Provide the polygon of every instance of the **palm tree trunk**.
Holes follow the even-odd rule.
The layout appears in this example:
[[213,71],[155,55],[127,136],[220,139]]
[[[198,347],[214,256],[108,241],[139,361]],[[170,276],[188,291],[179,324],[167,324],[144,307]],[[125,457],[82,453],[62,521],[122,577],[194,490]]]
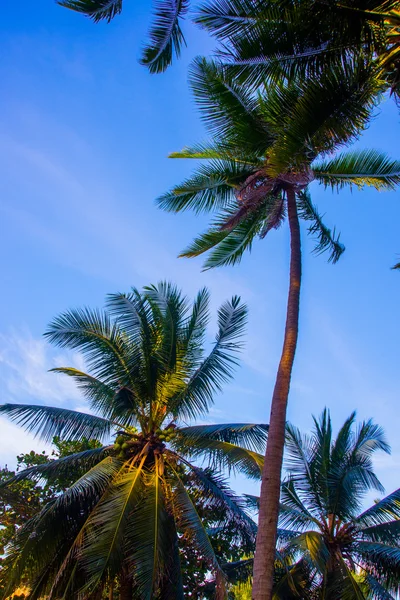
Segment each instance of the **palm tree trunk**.
[[128,573],[126,568],[121,575],[120,580],[120,600],[133,600],[133,581],[132,577]]
[[301,277],[301,253],[300,230],[294,189],[287,189],[287,195],[291,253],[290,262],[290,279],[284,340],[282,352],[272,399],[268,439],[262,476],[258,531],[254,563],[252,600],[272,600],[274,565],[279,508],[281,481],[281,474],[283,458],[287,406],[291,376],[297,343],[298,333],[299,308]]

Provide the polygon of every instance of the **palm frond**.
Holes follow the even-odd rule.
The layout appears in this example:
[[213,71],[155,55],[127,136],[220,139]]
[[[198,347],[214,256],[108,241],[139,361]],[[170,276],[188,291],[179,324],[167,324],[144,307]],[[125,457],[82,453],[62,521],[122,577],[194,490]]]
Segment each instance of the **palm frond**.
[[268,425],[264,424],[236,423],[224,424],[202,425],[196,425],[188,427],[179,428],[178,435],[184,437],[189,445],[195,445],[199,439],[205,439],[220,440],[244,447],[259,453],[265,452],[265,448],[268,430]]
[[270,135],[257,112],[257,101],[253,95],[235,82],[225,71],[221,64],[198,57],[192,64],[190,71],[190,81],[193,92],[205,123],[215,138],[225,139],[229,144],[239,139],[243,151],[249,151],[253,154],[264,153],[269,144],[271,139]]
[[261,234],[266,222],[267,216],[267,210],[265,205],[261,205],[244,218],[232,229],[221,229],[228,219],[236,214],[238,209],[223,213],[213,227],[197,238],[179,255],[182,257],[195,257],[214,248],[208,257],[204,265],[204,270],[226,265],[234,265],[239,263],[246,250],[251,251],[252,245],[255,237]]
[[0,482],[0,488],[26,479],[36,481],[45,480],[49,482],[56,480],[61,476],[68,474],[71,470],[90,469],[99,462],[103,460],[107,453],[108,448],[104,447],[91,449],[50,461],[46,463],[30,467],[16,473],[13,477],[6,481]]
[[247,306],[242,304],[240,298],[236,296],[222,305],[218,312],[218,331],[213,349],[191,377],[183,390],[170,399],[170,409],[176,416],[193,418],[205,412],[212,402],[214,393],[220,390],[223,383],[227,381],[232,377],[233,369],[237,364],[237,359],[235,355],[241,348],[241,339],[247,320]]
[[359,515],[356,520],[359,525],[367,527],[371,527],[394,519],[395,518],[400,519],[400,488],[399,488]]
[[181,27],[181,21],[188,9],[188,0],[156,0],[155,5],[155,15],[154,22],[149,33],[149,42],[145,47],[142,54],[141,63],[149,68],[150,73],[160,73],[165,71],[172,63],[174,55],[179,58],[182,46],[186,42]]
[[374,577],[370,574],[365,575],[365,582],[367,585],[371,594],[371,597],[375,600],[396,600],[395,596],[389,593],[389,591]]
[[78,387],[83,393],[89,401],[92,409],[101,414],[106,418],[117,421],[121,427],[127,425],[133,425],[136,421],[135,416],[131,414],[133,410],[137,411],[137,404],[135,396],[132,393],[128,394],[122,392],[127,388],[115,389],[111,386],[104,383],[99,379],[74,368],[59,367],[49,370],[52,372],[64,374],[74,379]]
[[[287,86],[276,86],[268,90],[262,98],[260,110],[264,119],[276,133],[276,137],[270,159],[276,174],[287,170],[288,166],[296,168],[312,163],[317,155],[332,152],[340,146],[348,143],[358,136],[369,121],[375,104],[380,82],[373,78],[363,63],[348,64],[328,71],[323,77],[294,83]],[[284,121],[285,127],[281,128]]]
[[155,457],[154,470],[145,477],[146,492],[143,500],[130,519],[126,532],[128,561],[135,575],[135,580],[144,599],[151,600],[153,596],[168,562],[169,554],[174,540],[168,538],[168,532],[171,525],[170,519],[167,515],[160,466],[160,459]]
[[116,16],[122,12],[122,8],[123,0],[57,0],[57,3],[61,6],[83,14],[91,18],[94,22],[98,22],[102,20],[109,22]]
[[369,541],[375,541],[383,543],[394,544],[400,542],[400,519],[397,519],[384,523],[362,528],[361,531],[363,538]]
[[252,173],[253,169],[251,165],[244,165],[232,160],[213,160],[197,169],[196,174],[157,199],[157,204],[160,208],[169,212],[178,212],[189,209],[194,210],[196,214],[229,207],[235,200],[234,192],[236,187]]
[[246,512],[243,500],[234,494],[228,485],[225,479],[210,469],[202,469],[186,462],[194,476],[195,483],[201,490],[203,498],[207,498],[207,503],[212,508],[225,510],[226,518],[230,523],[235,525],[236,533],[244,539],[244,542],[250,549],[255,542],[255,538],[257,531],[256,523],[252,520]]
[[386,543],[359,541],[355,546],[354,550],[358,555],[362,557],[362,562],[367,566],[369,566],[372,573],[374,569],[381,574],[381,576],[386,577],[398,583],[400,576],[400,547],[398,544],[394,545],[390,545]]
[[196,446],[188,443],[184,440],[180,440],[178,435],[172,443],[173,448],[179,452],[184,456],[194,458],[202,458],[212,468],[219,471],[225,470],[229,473],[242,473],[251,478],[256,479],[260,478],[264,460],[264,456],[245,448],[223,441],[204,438],[197,439]]
[[307,528],[315,528],[320,526],[320,522],[308,508],[298,494],[296,487],[297,479],[288,478],[288,480],[283,482],[281,488],[281,500],[279,520],[280,525],[284,527],[290,526],[302,529]]
[[85,438],[90,439],[108,439],[110,434],[113,423],[106,419],[96,416],[71,410],[37,405],[5,404],[0,406],[0,414],[7,415],[10,419],[23,427],[28,431],[33,433],[47,443],[51,442],[56,435],[64,440],[77,440]]
[[315,254],[320,254],[326,251],[330,252],[328,260],[336,264],[345,249],[344,245],[340,242],[340,234],[336,235],[335,228],[333,231],[324,225],[323,221],[316,208],[312,203],[309,193],[306,191],[298,194],[299,215],[304,219],[312,222],[308,229],[309,234],[316,236],[318,242],[314,249]]
[[305,531],[290,541],[290,545],[305,552],[309,555],[311,561],[321,572],[325,571],[327,563],[330,557],[330,553],[323,537],[318,531]]
[[132,511],[137,505],[138,500],[143,489],[143,465],[145,458],[141,462],[138,466],[131,466],[125,469],[114,483],[106,497],[100,502],[92,513],[85,527],[85,535],[81,550],[81,563],[87,574],[87,581],[85,585],[86,590],[94,589],[101,579],[107,567],[115,574],[119,569],[124,559],[124,543],[125,529]]
[[217,573],[224,575],[204,525],[197,511],[195,506],[178,474],[174,470],[172,464],[169,465],[174,473],[174,507],[177,512],[176,516],[179,526],[182,530],[190,532],[193,542],[212,570]]
[[62,348],[79,349],[86,358],[95,376],[107,384],[113,383],[117,385],[119,380],[128,383],[132,380],[131,375],[127,362],[127,357],[129,353],[125,337],[117,324],[112,322],[110,317],[107,313],[97,310],[87,309],[69,310],[52,321],[44,335],[52,343]]
[[325,185],[325,187],[338,188],[355,185],[359,188],[366,186],[371,186],[378,190],[393,190],[400,182],[400,162],[389,158],[387,154],[376,150],[361,149],[362,150],[343,153],[332,159],[316,164],[312,166],[316,179]]

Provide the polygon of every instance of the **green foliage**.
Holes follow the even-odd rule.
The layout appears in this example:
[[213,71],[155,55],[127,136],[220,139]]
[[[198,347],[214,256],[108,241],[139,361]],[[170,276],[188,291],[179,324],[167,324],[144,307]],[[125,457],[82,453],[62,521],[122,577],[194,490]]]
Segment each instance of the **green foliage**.
[[384,491],[373,470],[373,457],[376,451],[390,452],[382,429],[371,421],[365,421],[355,429],[355,413],[351,415],[343,425],[334,440],[329,412],[325,410],[319,420],[315,420],[312,435],[302,435],[296,427],[288,425],[286,442],[288,479],[282,485],[279,538],[278,549],[280,553],[290,552],[296,560],[308,564],[311,570],[309,574],[316,587],[308,597],[317,600],[340,598],[347,600],[392,599],[399,593],[400,569],[400,488],[365,511],[359,513],[367,492],[371,490]]
[[[308,231],[317,240],[316,253],[327,251],[335,263],[345,249],[335,231],[326,226],[305,189],[314,180],[332,188],[356,185],[360,188],[371,186],[378,190],[391,190],[400,183],[400,163],[375,150],[351,151],[332,157],[332,153],[351,142],[367,126],[379,92],[382,88],[381,80],[371,74],[371,67],[356,59],[323,72],[320,77],[261,87],[255,95],[249,87],[241,85],[231,70],[221,63],[198,58],[192,65],[190,79],[195,98],[212,137],[209,143],[194,146],[172,154],[171,158],[196,158],[205,161],[191,177],[158,199],[159,208],[173,212],[188,210],[214,213],[209,229],[200,235],[180,255],[192,258],[209,251],[204,268],[237,264],[246,250],[251,250],[253,242],[282,224],[286,216],[286,195],[289,188],[296,194],[299,216],[312,223]],[[241,14],[237,4],[236,16]]]
[[309,78],[318,79],[323,73],[356,59],[360,59],[384,79],[387,87],[398,97],[400,81],[399,70],[400,46],[399,42],[400,20],[398,4],[395,0],[376,0],[362,4],[352,1],[345,4],[332,1],[323,4],[309,0],[278,2],[269,1],[256,3],[245,0],[209,0],[201,6],[196,21],[223,42],[223,55],[233,75],[248,85],[258,86],[266,80],[278,82],[285,78],[290,81]]
[[[72,599],[96,593],[111,580],[125,581],[128,572],[138,598],[160,597],[181,599],[194,577],[202,575],[200,587],[205,585],[206,573],[214,572],[221,586],[225,576],[222,565],[240,552],[254,548],[256,526],[247,513],[245,503],[232,492],[219,473],[225,467],[260,478],[267,426],[247,423],[203,426],[184,426],[182,420],[206,414],[216,392],[232,377],[247,317],[247,309],[236,296],[219,308],[215,341],[209,354],[205,354],[204,341],[209,317],[209,293],[203,289],[192,304],[171,284],[163,283],[129,293],[109,295],[108,311],[77,310],[67,312],[54,320],[46,335],[54,343],[62,347],[79,349],[88,361],[89,373],[65,367],[55,370],[75,379],[97,415],[41,406],[2,405],[0,411],[45,439],[56,434],[57,458],[27,459],[26,468],[9,480],[8,486],[46,482],[58,486],[56,495],[20,528],[9,544],[1,580],[9,592],[23,581],[29,584],[32,600],[48,595],[66,594]],[[106,439],[112,431],[116,442],[105,446],[88,440],[87,431],[94,431]],[[211,465],[212,470],[190,463],[191,457]],[[187,575],[181,578],[181,561],[191,565]]]

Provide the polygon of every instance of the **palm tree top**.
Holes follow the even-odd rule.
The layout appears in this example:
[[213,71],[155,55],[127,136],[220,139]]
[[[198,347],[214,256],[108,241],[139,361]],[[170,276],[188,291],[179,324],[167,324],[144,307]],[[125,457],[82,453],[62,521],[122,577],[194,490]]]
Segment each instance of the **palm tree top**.
[[[162,588],[167,597],[184,599],[177,546],[188,537],[216,577],[219,588],[223,589],[225,574],[199,512],[202,503],[221,514],[221,525],[235,526],[235,534],[248,547],[255,543],[255,522],[247,515],[243,501],[231,491],[220,474],[222,470],[240,472],[259,480],[268,427],[264,424],[236,423],[208,425],[188,425],[184,421],[206,415],[216,393],[232,376],[243,340],[248,309],[237,296],[224,303],[218,311],[217,334],[211,352],[205,353],[206,330],[209,319],[209,292],[202,289],[192,304],[174,285],[164,282],[140,291],[134,288],[129,294],[113,294],[108,297],[107,311],[84,309],[67,311],[51,323],[46,334],[47,339],[61,347],[81,350],[86,359],[90,373],[66,367],[53,370],[73,378],[88,400],[93,414],[46,406],[3,404],[0,412],[47,441],[56,435],[71,440],[94,437],[105,441],[106,445],[21,471],[8,483],[25,479],[48,480],[69,470],[72,465],[79,466],[83,476],[20,530],[8,550],[6,564],[1,575],[7,586],[7,595],[24,577],[28,579],[33,599],[44,596],[55,597],[67,588],[71,598],[78,598],[128,571],[139,598],[151,598],[155,589]],[[200,468],[201,461],[205,462],[208,468]],[[110,443],[112,432],[117,437]]]
[[336,190],[346,186],[372,186],[379,190],[392,189],[400,182],[400,161],[392,160],[384,153],[372,150],[336,152],[352,142],[369,122],[381,81],[370,77],[369,68],[359,62],[350,63],[343,67],[334,69],[319,79],[263,87],[257,93],[237,83],[231,73],[220,63],[199,58],[193,64],[190,78],[193,91],[206,125],[211,133],[211,142],[198,144],[170,154],[171,158],[190,158],[204,161],[194,175],[158,199],[158,205],[165,210],[176,212],[191,209],[197,212],[215,212],[216,216],[209,229],[189,246],[181,255],[191,257],[212,249],[205,268],[236,263],[257,237],[263,238],[271,229],[279,227],[286,216],[286,195],[291,189],[297,198],[298,212],[309,224],[309,232],[317,237],[316,252],[329,250],[333,262],[339,258],[344,249],[336,232],[325,226],[307,191],[309,184],[314,181]]
[[[366,495],[372,491],[384,494],[384,489],[374,471],[373,458],[377,451],[390,452],[383,430],[371,420],[363,421],[357,427],[355,421],[356,414],[352,413],[334,437],[330,412],[325,409],[319,419],[314,419],[313,430],[307,434],[302,434],[299,429],[291,424],[287,424],[285,465],[288,475],[282,485],[278,539],[278,555],[308,573],[308,590],[304,597],[312,600],[340,599],[349,600],[394,600],[400,589],[400,488],[378,501],[369,508],[365,508]],[[258,498],[249,497],[249,503],[254,506],[258,504]]]

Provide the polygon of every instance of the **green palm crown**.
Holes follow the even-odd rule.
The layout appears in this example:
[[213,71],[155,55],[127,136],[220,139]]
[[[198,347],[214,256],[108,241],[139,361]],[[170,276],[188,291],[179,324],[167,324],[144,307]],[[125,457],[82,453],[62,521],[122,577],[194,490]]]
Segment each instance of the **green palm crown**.
[[[116,577],[129,584],[139,598],[155,598],[156,589],[163,599],[183,598],[179,551],[180,543],[187,538],[216,575],[219,589],[223,591],[225,575],[198,510],[200,505],[221,514],[221,527],[228,523],[235,528],[237,538],[248,548],[254,544],[256,525],[247,514],[242,500],[231,491],[219,473],[225,468],[259,478],[268,426],[246,423],[219,425],[184,425],[185,421],[205,416],[215,393],[233,376],[248,311],[237,296],[224,303],[218,311],[218,330],[211,353],[204,355],[204,346],[209,314],[209,295],[206,289],[200,291],[192,306],[172,284],[162,283],[139,291],[108,296],[108,311],[78,310],[66,312],[52,322],[46,334],[46,338],[60,347],[78,349],[86,357],[90,374],[71,368],[52,369],[73,378],[88,400],[92,414],[45,406],[6,404],[0,407],[0,412],[49,442],[55,434],[66,440],[98,437],[106,445],[22,471],[12,481],[24,479],[49,479],[78,464],[84,471],[82,477],[19,530],[15,540],[7,550],[6,567],[1,574],[7,586],[6,597],[22,580],[30,585],[30,598],[82,598]],[[207,469],[199,466],[200,459],[207,460]],[[116,436],[114,443],[109,441],[113,432]]]
[[364,2],[357,0],[340,1],[336,0],[293,0],[276,2],[268,0],[257,1],[249,0],[210,0],[201,5],[195,20],[223,42],[223,58],[237,76],[248,84],[257,85],[266,79],[273,80],[318,77],[331,68],[358,59],[373,67],[372,73],[380,75],[398,101],[400,97],[400,15],[398,0],[371,0]]
[[255,238],[264,237],[271,230],[280,226],[286,216],[286,198],[289,193],[295,194],[298,214],[309,223],[309,232],[317,238],[316,252],[329,250],[331,260],[337,261],[344,249],[337,234],[325,226],[307,191],[310,183],[314,181],[336,190],[346,186],[372,186],[379,190],[393,189],[400,181],[400,163],[375,150],[354,150],[337,154],[337,150],[351,142],[368,123],[381,83],[379,79],[370,77],[369,69],[357,62],[347,65],[343,77],[343,68],[333,69],[320,79],[265,87],[256,94],[244,86],[239,85],[222,64],[197,58],[191,69],[191,85],[205,121],[212,134],[211,142],[193,146],[172,154],[171,158],[188,158],[204,160],[193,176],[158,199],[158,205],[165,210],[176,212],[191,209],[198,213],[211,211],[217,213],[209,230],[199,237],[181,254],[191,258],[211,249],[205,268],[238,262],[246,249],[250,249]]
[[[376,451],[390,452],[382,429],[371,421],[362,422],[355,431],[355,412],[347,419],[334,440],[329,412],[325,410],[319,420],[314,419],[314,428],[311,435],[302,435],[296,427],[287,424],[286,446],[288,479],[282,484],[278,554],[293,563],[289,570],[296,574],[303,573],[304,579],[303,598],[321,600],[394,600],[400,591],[400,488],[377,502],[367,509],[362,510],[367,492],[385,492],[374,472],[372,459]],[[258,499],[251,497],[250,502],[257,503]]]

